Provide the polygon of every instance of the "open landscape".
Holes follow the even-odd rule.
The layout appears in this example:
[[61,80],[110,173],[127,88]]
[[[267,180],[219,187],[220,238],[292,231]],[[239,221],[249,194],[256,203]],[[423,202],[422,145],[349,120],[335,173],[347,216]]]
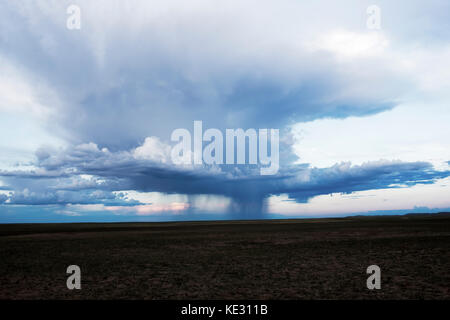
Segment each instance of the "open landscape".
[[[321,219],[247,221],[140,223],[2,224],[0,228],[0,299],[450,299],[450,214],[439,214]],[[366,267],[374,264],[381,267],[381,290],[368,290],[366,286]],[[66,268],[70,265],[78,265],[81,269],[81,290],[68,290]]]

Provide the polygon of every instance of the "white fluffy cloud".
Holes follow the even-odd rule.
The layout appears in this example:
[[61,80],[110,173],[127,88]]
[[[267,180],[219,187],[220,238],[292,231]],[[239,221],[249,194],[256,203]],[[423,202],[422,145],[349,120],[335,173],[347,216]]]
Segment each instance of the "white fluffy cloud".
[[168,145],[160,141],[160,139],[156,137],[147,137],[142,145],[136,148],[133,152],[133,154],[136,159],[140,159],[151,160],[157,162],[168,163],[170,160],[171,149],[170,145]]

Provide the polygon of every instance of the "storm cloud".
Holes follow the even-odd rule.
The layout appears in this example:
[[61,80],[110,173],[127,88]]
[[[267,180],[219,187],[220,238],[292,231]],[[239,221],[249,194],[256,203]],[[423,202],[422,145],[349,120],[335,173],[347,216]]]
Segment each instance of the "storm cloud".
[[[44,205],[95,205],[130,208],[152,204],[129,197],[128,191],[186,196],[190,201],[202,195],[230,198],[226,211],[240,217],[258,217],[265,212],[268,199],[275,195],[287,195],[292,202],[305,203],[320,195],[387,189],[397,189],[433,183],[450,176],[448,168],[437,168],[435,160],[423,155],[430,150],[440,154],[445,147],[419,141],[419,148],[404,146],[405,153],[422,156],[410,161],[381,153],[379,159],[355,163],[351,157],[333,165],[319,166],[302,160],[295,151],[291,128],[296,125],[331,119],[360,119],[391,112],[402,106],[413,106],[418,101],[443,101],[443,106],[436,107],[435,117],[445,123],[444,109],[450,86],[448,70],[450,60],[449,1],[430,0],[425,7],[420,1],[405,2],[379,1],[383,18],[382,30],[369,30],[366,25],[366,4],[359,1],[321,1],[310,3],[295,1],[238,1],[214,2],[203,0],[187,1],[87,1],[37,1],[0,2],[0,124],[1,128],[0,181],[0,207]],[[191,129],[194,120],[201,120],[207,128],[227,129],[272,128],[280,130],[280,169],[276,175],[260,176],[258,165],[174,165],[170,160],[170,134],[177,128]],[[81,12],[81,30],[66,29],[67,7],[71,4],[79,5]],[[351,156],[357,153],[362,144],[348,145],[340,140],[341,149],[352,149]],[[328,152],[317,145],[309,149],[326,157]],[[385,126],[395,127],[405,120],[400,116]],[[340,132],[324,132],[323,135],[339,136]],[[190,209],[175,202],[174,208]],[[383,126],[376,130],[382,135]]]
[[[366,190],[407,187],[417,184],[429,184],[438,179],[450,176],[450,171],[436,171],[431,164],[424,162],[377,161],[356,165],[349,163],[340,163],[328,168],[317,168],[304,164],[284,167],[278,174],[270,176],[260,176],[258,170],[247,165],[235,166],[177,166],[164,160],[144,160],[136,156],[136,150],[112,152],[105,148],[100,149],[96,144],[90,143],[51,153],[44,150],[39,150],[35,169],[31,171],[0,172],[0,176],[17,188],[7,199],[9,204],[36,205],[63,204],[102,204],[110,206],[130,206],[142,204],[140,202],[126,199],[120,190],[135,190],[141,192],[159,192],[192,195],[216,195],[228,197],[232,200],[229,211],[247,217],[257,217],[264,213],[265,202],[270,195],[286,194],[292,199],[301,203],[319,195],[335,193],[349,193]],[[149,153],[157,153],[156,149]],[[89,179],[82,178],[89,175]]]
[[[158,2],[80,1],[83,23],[82,28],[73,33],[65,28],[67,1],[43,1],[29,2],[17,1],[1,5],[0,37],[1,41],[0,54],[21,72],[44,84],[37,94],[40,103],[51,109],[47,126],[76,143],[94,142],[114,150],[124,150],[138,145],[146,137],[155,135],[166,140],[173,129],[190,127],[193,120],[203,120],[208,126],[218,128],[280,128],[293,123],[327,117],[338,118],[368,115],[392,109],[411,84],[410,79],[394,74],[390,61],[371,55],[371,46],[383,48],[387,41],[383,35],[367,32],[320,33],[343,21],[356,10],[363,7],[352,2],[352,11],[331,2],[326,12],[317,6],[288,1],[281,5],[265,2],[248,1],[209,5],[207,1],[195,1],[188,5],[181,1]],[[334,41],[335,36],[343,38],[341,46],[356,40],[368,43],[348,58],[342,59]],[[287,15],[281,20],[273,14],[281,9]],[[320,15],[320,28],[315,28]],[[257,4],[259,10],[252,9]]]

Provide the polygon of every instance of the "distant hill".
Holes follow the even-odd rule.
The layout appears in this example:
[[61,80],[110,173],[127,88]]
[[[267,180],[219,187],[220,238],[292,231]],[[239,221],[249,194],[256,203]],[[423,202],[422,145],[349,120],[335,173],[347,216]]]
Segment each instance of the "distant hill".
[[450,212],[440,212],[436,213],[410,213],[405,215],[405,216],[420,217],[427,217],[431,216],[436,217],[450,217]]

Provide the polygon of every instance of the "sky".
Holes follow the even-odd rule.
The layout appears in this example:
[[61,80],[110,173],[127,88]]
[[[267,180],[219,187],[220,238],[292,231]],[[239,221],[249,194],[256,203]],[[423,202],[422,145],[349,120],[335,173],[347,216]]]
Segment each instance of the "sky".
[[[346,1],[242,0],[236,1],[178,0],[158,1],[18,0],[0,2],[0,222],[158,221],[327,217],[367,214],[397,214],[450,211],[450,2],[445,0],[415,1]],[[260,164],[174,164],[170,156],[175,144],[170,138],[175,129],[183,128],[194,133],[194,121],[202,121],[203,129],[279,129],[279,169],[273,175],[260,175]]]

